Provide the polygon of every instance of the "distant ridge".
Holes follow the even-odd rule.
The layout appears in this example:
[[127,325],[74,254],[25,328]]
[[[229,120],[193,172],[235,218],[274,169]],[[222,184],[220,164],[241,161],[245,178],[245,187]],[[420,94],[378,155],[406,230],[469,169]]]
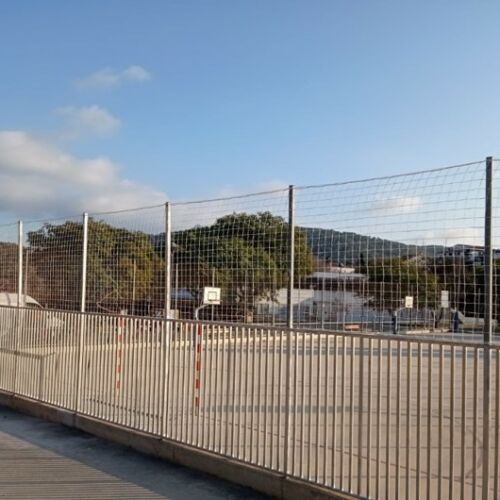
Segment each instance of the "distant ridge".
[[327,229],[307,227],[301,227],[300,230],[304,232],[314,255],[319,259],[342,265],[355,265],[360,264],[364,261],[397,257],[410,258],[419,255],[430,257],[441,254],[445,247],[441,245],[411,245],[377,237],[367,236],[352,232],[343,232],[332,229]]

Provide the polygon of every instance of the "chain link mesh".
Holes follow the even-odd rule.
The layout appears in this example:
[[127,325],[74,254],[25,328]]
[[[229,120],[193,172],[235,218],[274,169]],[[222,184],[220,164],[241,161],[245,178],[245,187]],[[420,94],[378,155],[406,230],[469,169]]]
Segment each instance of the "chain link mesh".
[[17,282],[18,276],[18,224],[10,224],[0,225],[0,293],[3,299],[4,305],[17,305],[17,296],[18,286]]
[[[24,222],[23,265],[23,288],[28,302],[33,299],[46,308],[73,311],[78,311],[80,307],[82,265],[83,245],[83,223],[80,217],[70,217],[69,218],[41,221]],[[32,301],[33,306],[37,305]]]
[[[299,327],[352,331],[479,332],[483,325],[485,161],[445,168],[368,180],[295,188],[295,283],[291,294],[294,324]],[[282,189],[263,193],[201,201],[170,204],[171,224],[170,310],[173,317],[192,319],[201,304],[204,286],[221,287],[222,304],[199,309],[199,317],[211,320],[277,325],[286,323],[289,256],[289,189]],[[166,311],[165,205],[130,210],[89,214],[86,307],[88,311],[160,316]],[[72,217],[58,220],[24,223],[23,275],[24,293],[47,308],[79,311],[82,283],[83,217]],[[17,289],[17,224],[0,225],[0,291],[14,293]],[[500,283],[500,218],[494,217],[494,319],[498,319],[497,290]],[[500,209],[499,189],[494,189],[494,214]],[[500,162],[494,161],[495,174]]]
[[172,204],[172,309],[177,316],[192,318],[195,310],[201,303],[201,292],[205,286],[221,287],[222,295],[221,305],[208,307],[200,312],[200,317],[207,319],[242,322],[283,322],[286,317],[286,293],[289,227],[288,222],[288,190],[278,190],[273,192],[201,202]]

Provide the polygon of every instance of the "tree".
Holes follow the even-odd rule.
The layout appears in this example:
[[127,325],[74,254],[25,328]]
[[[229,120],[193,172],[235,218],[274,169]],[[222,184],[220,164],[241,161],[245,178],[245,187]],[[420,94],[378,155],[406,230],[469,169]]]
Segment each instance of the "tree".
[[[162,259],[155,250],[147,233],[114,227],[104,222],[90,219],[88,229],[87,272],[87,310],[94,310],[130,306],[133,298],[137,301],[145,301],[160,302],[164,280]],[[82,223],[68,221],[61,225],[45,224],[40,230],[28,233],[27,261],[28,283],[28,294],[32,295],[44,304],[54,308],[77,309],[80,297],[83,233]]]
[[414,300],[414,308],[418,309],[427,308],[436,308],[440,288],[438,276],[429,269],[424,258],[415,257],[406,259],[400,257],[369,262],[360,270],[367,276],[372,305],[378,308],[392,311],[401,307],[406,296],[412,296]]
[[[266,211],[257,214],[235,213],[217,219],[214,224],[173,233],[173,241],[175,248],[173,261],[178,270],[180,286],[189,289],[198,299],[203,287],[213,285],[221,287],[223,302],[227,305],[234,305],[249,311],[253,309],[256,300],[264,298],[275,301],[277,290],[285,286],[288,278],[288,251],[289,225],[283,218]],[[297,279],[310,274],[313,269],[313,255],[303,232],[297,229],[295,236],[295,274]]]
[[0,291],[7,292],[15,292],[17,289],[18,253],[18,247],[16,243],[0,242]]

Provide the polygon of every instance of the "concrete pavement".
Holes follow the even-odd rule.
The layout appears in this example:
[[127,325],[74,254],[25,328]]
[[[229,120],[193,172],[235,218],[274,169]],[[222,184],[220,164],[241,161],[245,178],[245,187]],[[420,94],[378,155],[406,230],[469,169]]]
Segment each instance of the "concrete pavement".
[[17,499],[135,499],[139,500],[163,498],[176,499],[260,499],[267,498],[250,490],[236,486],[197,472],[140,454],[124,447],[69,428],[20,414],[0,405],[0,498]]

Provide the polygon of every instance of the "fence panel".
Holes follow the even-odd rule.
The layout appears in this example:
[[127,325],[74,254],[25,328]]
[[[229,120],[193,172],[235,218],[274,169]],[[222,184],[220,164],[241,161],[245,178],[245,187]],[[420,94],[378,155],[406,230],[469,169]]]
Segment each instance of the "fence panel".
[[[482,344],[375,335],[307,330],[286,330],[267,327],[81,313],[57,312],[0,306],[0,331],[4,337],[21,317],[21,332],[16,349],[1,349],[0,388],[7,391],[110,422],[149,433],[284,474],[286,456],[288,476],[367,498],[469,498],[483,494],[483,372],[485,348]],[[500,402],[500,348],[492,345],[491,350],[490,499],[498,489]],[[82,385],[79,402],[74,400],[79,378]],[[288,359],[290,363],[290,378],[286,378]],[[289,417],[290,432],[284,432]]]
[[[41,306],[52,309],[71,311],[80,311],[80,304],[83,244],[83,223],[81,217],[70,217],[56,220],[24,222],[23,264],[23,290],[28,300],[35,299]],[[31,304],[36,307],[36,302]]]
[[[286,295],[288,255],[288,190],[278,190],[270,192],[199,202],[171,203],[172,239],[172,308],[178,316],[188,319],[194,318],[194,311],[201,303],[201,292],[204,286],[215,286],[222,288],[222,305],[215,307],[211,306],[200,313],[203,319],[224,321],[275,324],[286,324]],[[312,259],[299,263],[299,269],[312,270]]]
[[[394,329],[393,318],[397,315],[398,330],[418,330],[423,333],[451,327],[450,306],[467,318],[467,325],[461,320],[462,330],[481,329],[483,284],[485,180],[485,162],[478,162],[438,170],[374,179],[300,188],[296,188],[296,212],[297,230],[304,233],[315,259],[315,272],[296,283],[296,324],[315,328],[390,332]],[[411,308],[405,306],[406,296],[411,296],[413,301]],[[448,298],[448,305],[443,308],[442,291]]]
[[[295,254],[293,287],[287,290],[289,271],[289,189],[205,201],[169,204],[169,228],[164,205],[127,211],[90,214],[88,232],[85,314],[79,313],[82,289],[83,226],[81,217],[25,223],[22,254],[17,245],[18,225],[0,225],[0,389],[123,426],[135,429],[335,490],[369,498],[496,498],[500,474],[500,348],[481,344],[485,318],[485,161],[440,169],[389,177],[295,189]],[[500,265],[499,187],[493,185],[493,327],[497,330]],[[201,307],[204,286],[221,287],[222,305]],[[23,289],[21,307],[16,307],[20,275]],[[285,328],[290,307],[295,329]],[[166,230],[171,231],[171,249],[166,249]],[[492,163],[496,178],[499,161]]]

